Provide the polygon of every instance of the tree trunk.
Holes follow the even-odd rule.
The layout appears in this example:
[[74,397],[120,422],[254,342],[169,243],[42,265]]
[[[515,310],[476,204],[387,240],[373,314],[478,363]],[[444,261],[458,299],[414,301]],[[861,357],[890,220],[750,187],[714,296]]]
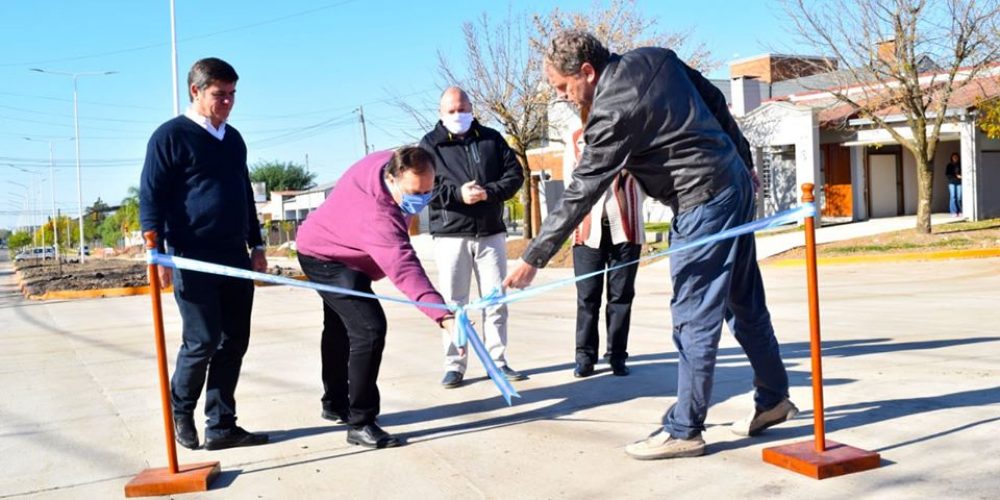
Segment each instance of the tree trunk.
[[917,166],[916,164],[918,187],[918,199],[916,229],[918,233],[931,234],[931,216],[933,177],[933,164],[927,160],[927,154],[918,154],[916,157]]
[[524,173],[524,186],[521,190],[521,204],[524,205],[524,238],[529,240],[535,237],[535,230],[536,230],[534,218],[531,214],[534,213],[534,209],[535,203],[534,194],[531,190],[531,171],[526,163],[522,169]]
[[524,178],[521,201],[524,208],[523,235],[524,239],[532,239],[536,234],[537,228],[534,222],[534,194],[531,188],[531,172],[526,152],[520,146],[519,142],[512,148],[522,166],[522,171]]

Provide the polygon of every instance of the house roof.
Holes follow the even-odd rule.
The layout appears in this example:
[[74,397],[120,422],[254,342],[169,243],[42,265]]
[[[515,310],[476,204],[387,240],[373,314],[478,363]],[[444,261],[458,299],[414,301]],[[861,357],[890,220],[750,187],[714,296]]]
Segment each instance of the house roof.
[[[948,110],[965,110],[975,108],[977,104],[983,100],[1000,96],[1000,77],[991,75],[977,78],[966,82],[954,89],[948,103]],[[850,119],[855,118],[858,114],[853,107],[847,104],[828,98],[820,110],[818,118],[821,128],[838,126]],[[902,107],[894,104],[883,108],[879,111],[879,115],[885,117],[904,113]],[[885,96],[889,92],[884,92],[878,96],[874,96],[872,100]]]

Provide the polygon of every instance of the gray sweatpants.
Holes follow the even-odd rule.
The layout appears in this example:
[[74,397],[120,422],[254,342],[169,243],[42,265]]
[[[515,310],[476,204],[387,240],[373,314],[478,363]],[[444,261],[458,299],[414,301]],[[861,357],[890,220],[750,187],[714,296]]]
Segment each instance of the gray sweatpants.
[[[469,300],[472,274],[475,273],[479,297],[490,294],[495,288],[500,287],[506,275],[506,234],[500,233],[484,237],[434,236],[435,257],[439,272],[438,288],[446,301],[467,304]],[[470,319],[477,323],[486,349],[499,368],[506,365],[505,355],[507,340],[507,305],[485,308],[480,319],[471,314]],[[442,341],[445,352],[445,371],[466,372],[468,350],[460,354],[449,331],[442,330]]]

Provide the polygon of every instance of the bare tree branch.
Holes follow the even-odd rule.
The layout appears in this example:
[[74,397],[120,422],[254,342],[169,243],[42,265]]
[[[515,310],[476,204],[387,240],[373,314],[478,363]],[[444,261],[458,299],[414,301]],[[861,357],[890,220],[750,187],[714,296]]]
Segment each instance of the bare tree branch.
[[[971,83],[1000,56],[997,27],[1000,22],[1000,0],[948,0],[932,2],[925,0],[783,0],[786,13],[799,38],[833,57],[838,67],[821,68],[827,73],[841,77],[834,89],[825,89],[837,102],[848,105],[854,114],[870,120],[913,154],[917,161],[918,193],[917,231],[930,233],[930,212],[934,171],[932,164],[944,125],[954,118],[948,115],[955,93]],[[905,138],[889,120],[890,115],[902,115],[913,136]]]

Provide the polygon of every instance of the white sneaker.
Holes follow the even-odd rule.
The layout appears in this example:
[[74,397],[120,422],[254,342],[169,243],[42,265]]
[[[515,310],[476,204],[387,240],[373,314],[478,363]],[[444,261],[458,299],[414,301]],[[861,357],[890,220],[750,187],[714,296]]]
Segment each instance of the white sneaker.
[[674,438],[661,429],[661,430],[645,439],[633,443],[626,446],[625,451],[631,457],[638,460],[649,460],[699,456],[705,453],[705,442],[699,434],[691,439],[680,439]]
[[747,417],[732,424],[731,431],[735,434],[743,436],[753,436],[758,434],[765,429],[784,422],[795,417],[800,411],[787,397],[770,409],[766,410],[759,410],[755,408]]

